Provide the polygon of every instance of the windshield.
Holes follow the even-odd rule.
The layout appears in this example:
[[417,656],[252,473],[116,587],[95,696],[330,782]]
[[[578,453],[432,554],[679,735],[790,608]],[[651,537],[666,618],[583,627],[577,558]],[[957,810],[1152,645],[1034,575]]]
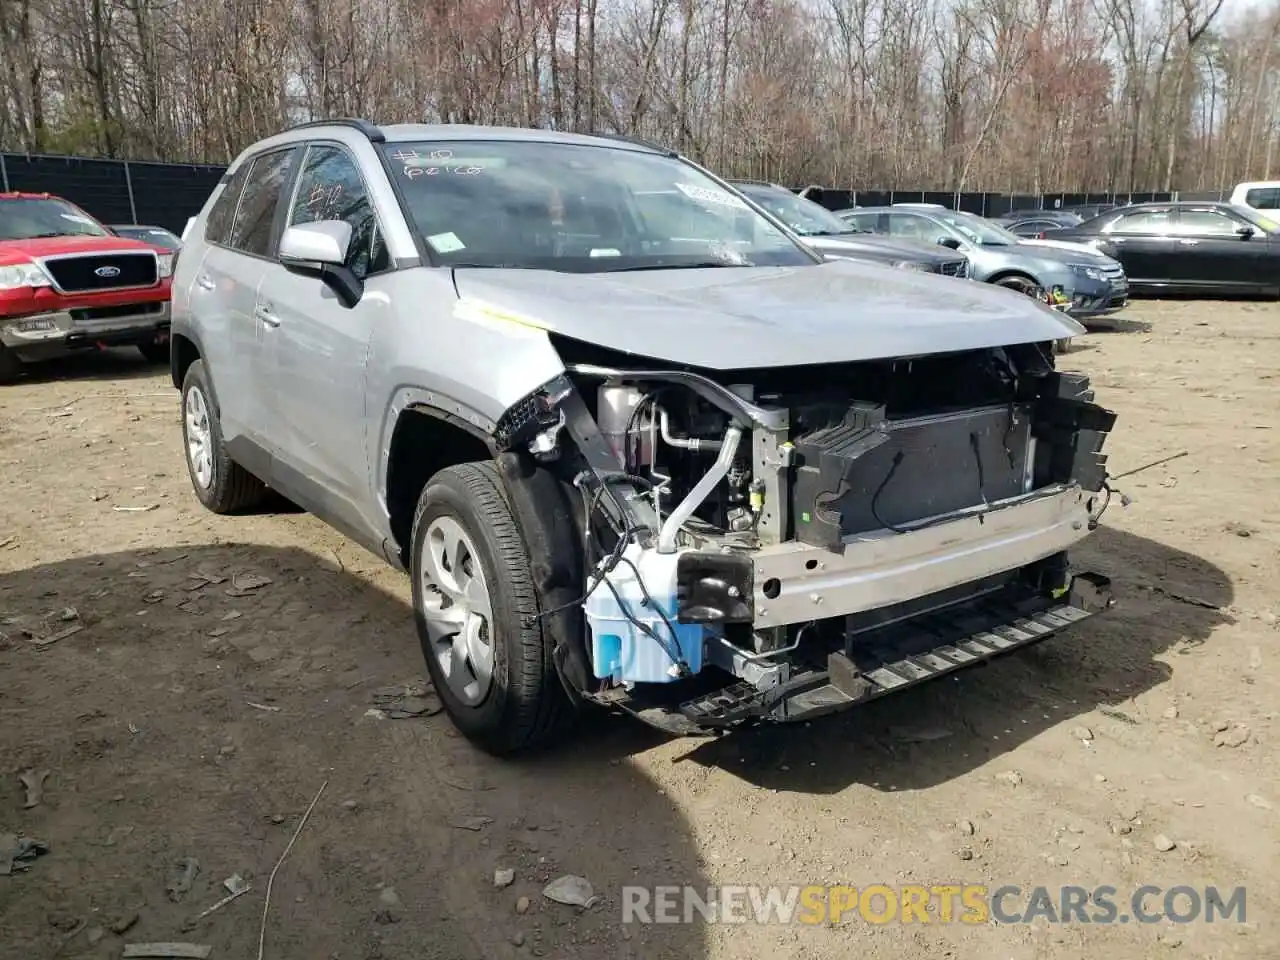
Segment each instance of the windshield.
[[113,228],[116,233],[125,238],[134,239],[160,247],[172,250],[178,249],[181,245],[179,238],[170,232],[161,228],[137,226],[118,226]]
[[1009,231],[986,219],[972,214],[956,211],[935,212],[936,218],[964,236],[968,241],[984,246],[1000,246],[1019,243],[1019,238]]
[[738,185],[740,190],[779,219],[797,234],[803,236],[817,236],[847,234],[855,232],[852,226],[815,202],[791,193],[783,188],[766,187],[747,185]]
[[522,268],[582,272],[678,268],[812,265],[819,262],[743,201],[692,166],[673,157],[621,148],[528,141],[435,142],[386,144],[383,149],[412,225],[442,265]]
[[0,198],[0,240],[21,240],[48,237],[71,236],[109,236],[108,231],[78,208],[60,199],[37,197]]

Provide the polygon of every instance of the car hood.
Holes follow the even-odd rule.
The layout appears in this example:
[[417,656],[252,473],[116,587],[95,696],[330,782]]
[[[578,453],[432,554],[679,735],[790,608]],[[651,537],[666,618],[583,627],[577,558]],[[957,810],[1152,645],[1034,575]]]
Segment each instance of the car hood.
[[690,269],[584,274],[523,270],[456,268],[453,274],[460,299],[456,315],[481,323],[510,322],[644,357],[710,369],[739,369],[892,358],[1069,338],[1085,331],[1079,324],[1025,295],[979,283],[961,284],[942,276],[842,260],[807,267]]
[[1034,246],[1044,248],[1064,250],[1076,253],[1082,252],[1106,259],[1112,259],[1100,253],[1087,242],[1049,239],[1028,239],[1021,241],[1022,245]]
[[1012,246],[992,249],[1034,256],[1042,260],[1070,263],[1104,263],[1112,259],[1084,245],[1062,241],[1045,241],[1033,239],[1024,239]]
[[833,236],[800,236],[801,241],[824,254],[866,254],[887,260],[909,260],[921,263],[947,262],[961,259],[963,255],[954,251],[941,251],[936,246],[878,237],[874,235],[853,234]]
[[68,236],[15,240],[0,240],[0,265],[25,263],[34,258],[83,253],[131,251],[155,251],[154,246],[135,240],[112,235],[100,237],[88,236]]

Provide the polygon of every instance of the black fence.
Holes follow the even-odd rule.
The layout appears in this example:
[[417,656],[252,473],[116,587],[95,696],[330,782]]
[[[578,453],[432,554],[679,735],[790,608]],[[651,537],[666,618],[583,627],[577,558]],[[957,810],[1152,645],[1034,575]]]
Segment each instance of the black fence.
[[1014,211],[1046,209],[1050,210],[1083,205],[1108,204],[1114,205],[1175,200],[1225,200],[1229,194],[1217,192],[1077,193],[1013,194],[969,192],[928,191],[838,190],[814,187],[805,195],[830,210],[841,210],[857,206],[871,207],[905,203],[921,203],[934,204],[987,217],[998,217]]
[[[0,191],[46,192],[64,197],[108,224],[136,223],[162,226],[179,233],[189,217],[197,214],[226,167],[218,165],[196,164],[191,165],[0,153]],[[1055,193],[1038,195],[968,192],[922,191],[839,190],[810,188],[807,196],[831,210],[902,203],[930,203],[992,217],[1018,210],[1052,209],[1087,204],[1113,204],[1176,200],[1226,200],[1226,192],[1147,193]]]
[[0,192],[49,192],[70,200],[106,224],[142,224],[163,226],[179,234],[188,218],[198,213],[226,167],[213,165],[189,165],[0,153]]

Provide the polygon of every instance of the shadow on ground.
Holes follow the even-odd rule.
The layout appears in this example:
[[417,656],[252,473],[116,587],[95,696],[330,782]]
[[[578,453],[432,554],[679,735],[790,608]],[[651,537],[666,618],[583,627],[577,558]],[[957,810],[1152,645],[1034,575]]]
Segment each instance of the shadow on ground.
[[[0,753],[2,829],[49,841],[52,850],[23,873],[0,879],[0,957],[118,958],[123,941],[184,941],[212,945],[215,957],[255,957],[267,879],[297,829],[302,831],[274,881],[266,930],[266,957],[474,959],[504,957],[703,957],[706,928],[698,925],[621,926],[622,886],[656,877],[706,888],[692,826],[646,774],[625,759],[658,739],[634,723],[589,723],[569,750],[517,763],[490,759],[459,738],[443,715],[385,720],[368,715],[378,695],[403,691],[425,676],[409,610],[400,599],[351,572],[333,569],[303,550],[229,544],[119,552],[0,573]],[[586,911],[544,898],[544,883],[566,873],[586,877],[603,900]],[[50,770],[39,805],[23,810],[24,791],[10,771]],[[222,881],[241,874],[253,891],[203,919],[196,916],[225,895]],[[176,863],[189,856],[200,864],[189,891],[166,893]],[[30,639],[77,626],[81,629],[41,647]],[[498,869],[515,871],[510,887],[494,884]],[[305,825],[301,818],[323,783],[327,783]]]
[[1167,681],[1174,669],[1157,657],[1178,654],[1207,641],[1215,627],[1232,620],[1222,609],[1232,604],[1233,589],[1229,576],[1206,560],[1104,525],[1072,556],[1075,566],[1111,576],[1118,603],[1113,610],[1034,646],[836,716],[798,726],[763,727],[692,745],[682,761],[717,767],[760,786],[783,791],[832,794],[856,781],[886,791],[923,789],[965,775],[1051,728],[1095,709],[1109,710],[1123,724],[1125,702]]
[[131,347],[115,347],[106,350],[84,349],[64,357],[24,365],[16,384],[39,384],[57,381],[124,381],[146,378],[168,372],[164,364],[156,364],[145,360],[137,350]]

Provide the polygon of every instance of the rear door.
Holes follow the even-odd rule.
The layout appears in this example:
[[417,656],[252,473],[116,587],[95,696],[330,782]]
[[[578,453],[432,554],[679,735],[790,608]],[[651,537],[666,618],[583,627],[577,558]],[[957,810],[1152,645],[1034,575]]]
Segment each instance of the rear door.
[[[211,363],[224,435],[235,457],[264,479],[270,468],[264,457],[270,450],[267,410],[271,403],[269,375],[263,356],[263,324],[256,312],[257,290],[274,253],[280,200],[291,174],[296,148],[291,147],[262,153],[247,163],[245,180],[224,242],[211,245],[195,281],[197,287],[212,291],[223,307],[223,328],[202,330],[205,349],[215,355],[225,345],[225,361]],[[237,436],[227,434],[227,420],[231,419],[235,431],[252,445],[247,450]]]
[[1146,207],[1121,214],[1107,222],[1098,236],[1100,251],[1120,261],[1131,283],[1162,286],[1170,283],[1176,239],[1174,228],[1175,217],[1172,207]]
[[343,220],[352,227],[347,266],[366,283],[364,296],[354,307],[346,308],[320,279],[291,272],[277,262],[267,268],[258,296],[258,310],[266,322],[264,350],[273,392],[272,425],[277,447],[272,468],[272,483],[293,493],[327,521],[353,534],[364,535],[371,522],[359,515],[359,505],[367,500],[371,469],[365,458],[365,367],[372,330],[389,306],[388,296],[379,290],[378,278],[392,267],[359,165],[344,145],[319,141],[308,146],[284,221],[284,227],[328,220]]
[[[1207,206],[1202,208],[1190,207],[1179,208],[1175,230],[1177,239],[1173,261],[1173,279],[1179,284],[1209,289],[1244,291],[1262,286],[1262,267],[1267,248],[1266,236],[1243,219],[1219,208]],[[1247,226],[1253,232],[1247,237],[1238,232]]]
[[188,310],[200,335],[202,354],[212,382],[223,439],[251,470],[265,477],[268,464],[244,445],[261,446],[261,421],[258,404],[261,335],[253,315],[253,303],[266,262],[253,253],[254,228],[260,219],[264,200],[263,184],[288,150],[247,159],[238,167],[212,207],[204,225],[205,248],[188,293]]

